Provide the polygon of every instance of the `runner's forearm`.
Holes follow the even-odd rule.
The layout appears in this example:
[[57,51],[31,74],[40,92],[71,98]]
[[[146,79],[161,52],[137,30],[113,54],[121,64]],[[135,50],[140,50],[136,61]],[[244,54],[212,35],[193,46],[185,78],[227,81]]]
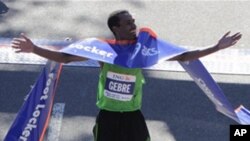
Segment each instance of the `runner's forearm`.
[[175,57],[169,60],[185,61],[188,61],[197,59],[213,53],[219,51],[219,47],[218,49],[217,45],[203,49],[191,51],[189,51],[181,55]]
[[34,44],[33,53],[34,53],[40,56],[48,59],[51,60],[62,63],[69,63],[70,61],[67,56],[67,55],[60,52],[54,51],[49,50],[41,48],[35,45]]

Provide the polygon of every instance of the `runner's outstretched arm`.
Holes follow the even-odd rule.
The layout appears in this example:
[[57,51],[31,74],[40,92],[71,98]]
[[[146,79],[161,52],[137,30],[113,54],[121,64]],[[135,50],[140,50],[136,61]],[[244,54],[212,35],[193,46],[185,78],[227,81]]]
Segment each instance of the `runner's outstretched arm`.
[[211,47],[206,48],[204,49],[189,51],[185,53],[170,59],[169,60],[186,61],[197,59],[204,56],[211,54],[220,50],[225,49],[234,45],[240,40],[242,36],[239,32],[231,36],[229,36],[230,32],[231,31],[229,31],[219,40],[217,44]]
[[47,58],[47,59],[57,61],[55,62],[68,63],[74,61],[82,61],[87,60],[87,58],[79,57],[80,56],[75,56],[59,52],[45,49],[39,47],[34,44],[33,43],[30,39],[23,34],[21,34],[21,38],[14,38],[11,43],[11,47],[15,49],[16,49],[15,53],[22,53],[20,52],[27,53],[34,53],[42,57]]

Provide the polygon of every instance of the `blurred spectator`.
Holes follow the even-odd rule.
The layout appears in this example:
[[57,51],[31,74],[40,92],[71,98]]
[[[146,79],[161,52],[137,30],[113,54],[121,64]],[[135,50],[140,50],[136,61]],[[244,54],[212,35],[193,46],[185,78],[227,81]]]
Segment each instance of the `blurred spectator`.
[[0,14],[2,14],[7,13],[9,9],[4,3],[0,1]]

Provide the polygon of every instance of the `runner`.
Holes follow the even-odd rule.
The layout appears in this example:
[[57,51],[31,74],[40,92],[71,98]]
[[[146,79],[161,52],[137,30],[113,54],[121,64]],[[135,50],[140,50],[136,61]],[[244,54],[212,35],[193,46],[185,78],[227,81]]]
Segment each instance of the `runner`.
[[[95,141],[149,141],[150,137],[145,120],[141,112],[142,89],[144,81],[144,78],[140,68],[127,68],[112,64],[101,62],[100,61],[101,69],[97,95],[97,106],[100,110],[100,111],[96,119],[96,124],[93,129]],[[108,19],[108,26],[115,36],[115,40],[110,43],[110,47],[114,47],[118,50],[122,50],[130,48],[134,49],[136,44],[137,36],[137,27],[135,23],[135,20],[129,12],[125,10],[118,10],[111,13]],[[44,49],[34,45],[30,39],[24,35],[21,35],[21,38],[14,38],[11,46],[16,49],[16,53],[24,52],[29,53],[33,53],[54,61],[66,63],[74,61],[84,61],[90,58],[81,57]],[[240,32],[230,36],[230,32],[228,32],[213,46],[199,50],[189,51],[174,57],[168,60],[181,61],[186,61],[193,60],[232,46],[241,38]]]

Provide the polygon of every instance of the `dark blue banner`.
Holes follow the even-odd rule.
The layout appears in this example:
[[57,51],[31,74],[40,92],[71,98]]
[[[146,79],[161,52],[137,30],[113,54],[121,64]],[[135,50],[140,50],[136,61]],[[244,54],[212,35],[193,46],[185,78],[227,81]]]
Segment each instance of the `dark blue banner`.
[[49,122],[51,110],[53,103],[56,88],[60,73],[62,65],[58,63],[51,61],[49,61],[43,69],[37,81],[31,91],[29,92],[28,97],[22,106],[18,113],[16,118],[8,132],[4,140],[5,141],[43,141],[43,138],[47,127]]

